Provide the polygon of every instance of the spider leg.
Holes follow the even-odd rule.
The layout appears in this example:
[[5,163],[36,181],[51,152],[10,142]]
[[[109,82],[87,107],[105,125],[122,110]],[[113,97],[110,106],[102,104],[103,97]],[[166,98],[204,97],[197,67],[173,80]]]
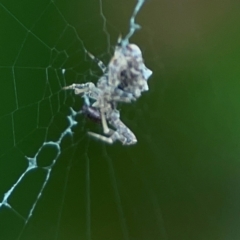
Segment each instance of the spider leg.
[[104,74],[106,72],[107,68],[102,61],[97,58],[89,52],[87,51],[86,51],[90,58],[96,63],[97,63],[97,64]]
[[[76,84],[74,83],[71,85],[63,87],[64,90],[72,89],[76,95],[81,95],[82,93],[86,96],[83,96],[89,98],[96,100],[98,97],[101,91],[101,90],[96,87],[93,82],[86,82],[88,83],[80,84]],[[86,98],[85,97],[85,102],[88,106],[88,102]]]
[[132,133],[130,134],[125,132],[123,136],[118,130],[117,130],[113,132],[113,134],[108,137],[107,137],[103,135],[91,132],[88,132],[88,134],[96,139],[103,141],[109,144],[113,144],[115,141],[119,140],[124,145],[132,145],[136,143],[137,141],[135,136],[128,128],[126,129]]
[[108,127],[105,114],[103,110],[101,109],[100,108],[101,120],[104,134],[109,134],[110,133],[110,129]]
[[72,89],[74,90],[76,95],[86,92],[88,92],[96,86],[91,82],[86,82],[88,83],[80,84],[76,84],[74,83],[68,86],[63,87],[64,90]]
[[109,144],[113,144],[116,140],[118,140],[120,136],[119,136],[118,132],[115,131],[111,136],[107,137],[96,133],[90,132],[88,132],[88,136],[89,135],[95,138],[96,139],[103,141]]

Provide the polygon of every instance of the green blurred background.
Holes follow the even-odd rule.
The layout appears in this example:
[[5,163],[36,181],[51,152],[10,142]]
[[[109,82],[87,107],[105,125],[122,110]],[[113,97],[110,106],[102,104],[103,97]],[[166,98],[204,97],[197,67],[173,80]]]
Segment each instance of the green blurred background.
[[[55,149],[49,149],[37,159],[39,168],[29,171],[8,200],[12,208],[0,206],[0,240],[7,240],[91,240],[240,240],[240,234],[240,103],[240,70],[239,66],[240,52],[240,2],[228,0],[209,1],[205,0],[186,1],[149,0],[145,3],[136,20],[143,27],[130,39],[142,49],[146,65],[154,72],[149,81],[150,89],[134,104],[120,106],[122,120],[137,136],[138,142],[135,146],[125,147],[118,143],[110,146],[88,138],[86,134],[88,130],[101,132],[101,127],[78,115],[78,125],[73,129],[74,135],[65,137],[61,144],[61,155],[52,169],[51,176],[30,218],[30,212],[46,176],[42,168],[52,163]],[[57,140],[66,126],[70,106],[79,111],[83,101],[70,92],[62,92],[61,87],[74,82],[96,81],[101,74],[97,67],[85,56],[83,46],[107,64],[119,34],[125,35],[128,31],[130,16],[137,1],[96,0],[16,1],[0,0],[0,75],[2,84],[0,90],[0,198],[2,203],[4,195],[26,169],[27,161],[25,156],[33,157],[44,141]],[[64,76],[62,68],[66,69]]]

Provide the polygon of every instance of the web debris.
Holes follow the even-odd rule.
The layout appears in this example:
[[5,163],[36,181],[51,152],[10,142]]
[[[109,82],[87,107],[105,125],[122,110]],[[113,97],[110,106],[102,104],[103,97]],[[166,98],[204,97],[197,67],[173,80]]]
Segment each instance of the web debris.
[[138,30],[142,27],[140,25],[135,22],[135,19],[138,13],[145,2],[145,0],[138,0],[138,1],[135,7],[132,15],[130,19],[130,27],[129,32],[126,36],[123,41],[123,44],[127,45],[129,43],[129,39],[132,37],[136,30]]
[[[78,123],[74,120],[77,114],[72,108],[70,108],[71,112],[69,116],[67,116],[67,117],[69,124],[67,128],[62,132],[58,140],[56,141],[50,141],[44,142],[42,146],[41,146],[33,157],[29,157],[25,156],[25,157],[28,161],[28,166],[26,169],[17,180],[13,185],[4,195],[3,201],[1,202],[0,203],[0,208],[4,206],[8,208],[17,213],[17,212],[11,205],[8,201],[9,197],[10,198],[14,191],[23,179],[28,173],[34,169],[38,168],[42,168],[46,171],[46,175],[45,179],[35,200],[26,218],[19,213],[17,214],[24,220],[24,224],[26,227],[26,225],[32,216],[33,213],[35,208],[50,177],[51,172],[53,168],[56,163],[58,158],[61,153],[61,149],[60,145],[64,137],[69,134],[70,134],[71,137],[73,135],[72,128]],[[38,156],[39,156],[44,149],[44,147],[48,147],[49,146],[53,147],[57,150],[55,158],[52,160],[52,164],[46,167],[42,167],[38,166],[37,161]],[[19,238],[22,237],[20,233]]]

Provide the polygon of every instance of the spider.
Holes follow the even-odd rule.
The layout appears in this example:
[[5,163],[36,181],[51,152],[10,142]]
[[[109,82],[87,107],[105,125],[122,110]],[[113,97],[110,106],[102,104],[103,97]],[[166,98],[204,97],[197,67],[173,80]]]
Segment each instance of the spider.
[[[85,109],[85,113],[93,118],[97,116],[101,119],[104,134],[110,137],[106,137],[95,133],[89,132],[89,135],[111,144],[117,140],[121,141],[125,145],[129,145],[137,142],[135,135],[123,123],[120,119],[119,111],[116,108],[118,102],[125,102],[129,103],[135,100],[141,96],[141,92],[149,90],[148,89],[147,79],[151,76],[152,72],[144,64],[141,51],[137,45],[133,44],[124,44],[119,37],[118,43],[115,49],[113,58],[110,61],[108,67],[105,66],[102,61],[101,61],[88,52],[87,53],[93,61],[95,61],[103,72],[103,76],[99,78],[96,87],[94,83],[90,82],[82,84],[73,84],[65,87],[62,89],[73,89],[76,95],[83,95],[86,107]],[[108,128],[107,122],[117,130],[114,131]],[[94,101],[91,105],[90,100]]]

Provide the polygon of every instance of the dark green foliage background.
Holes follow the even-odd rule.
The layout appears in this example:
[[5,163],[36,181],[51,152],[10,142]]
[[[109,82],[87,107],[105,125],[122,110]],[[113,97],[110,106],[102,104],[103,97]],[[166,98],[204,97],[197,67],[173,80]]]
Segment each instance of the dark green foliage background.
[[[29,173],[8,201],[17,212],[4,207],[0,207],[0,240],[75,240],[79,239],[112,240],[124,239],[137,240],[240,240],[240,202],[240,66],[240,31],[239,2],[235,0],[213,0],[181,1],[148,0],[136,20],[142,27],[131,40],[142,48],[146,64],[154,73],[149,81],[150,89],[136,103],[120,106],[122,119],[137,136],[138,142],[135,146],[125,147],[118,143],[110,146],[88,138],[86,132],[90,129],[99,133],[102,129],[79,115],[73,138],[66,136],[61,144],[62,152],[52,171],[51,177],[27,225],[21,217],[27,217],[46,174],[39,168]],[[100,11],[100,1],[86,0],[57,0],[53,3],[48,0],[22,1],[0,0],[0,86],[0,199],[27,166],[26,156],[33,156],[44,141],[57,139],[67,125],[66,117],[71,106],[76,110],[80,109],[82,101],[71,93],[61,91],[62,86],[76,82],[96,81],[100,71],[84,54],[82,43],[91,52],[107,63],[119,34],[126,34],[135,1],[102,0],[103,16]],[[49,148],[37,161],[41,167],[48,166],[56,152]],[[67,69],[64,80],[61,73],[63,67]],[[106,20],[107,34],[104,30],[104,16]]]

